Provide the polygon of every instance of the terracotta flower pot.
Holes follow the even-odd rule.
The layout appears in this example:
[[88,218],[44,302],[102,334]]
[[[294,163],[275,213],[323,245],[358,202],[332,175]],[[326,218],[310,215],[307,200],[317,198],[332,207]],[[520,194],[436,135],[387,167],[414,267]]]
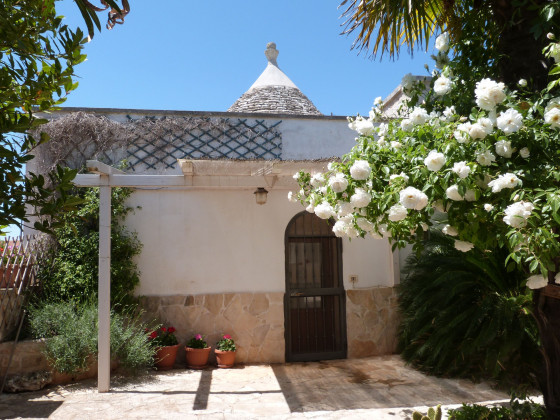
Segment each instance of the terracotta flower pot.
[[230,368],[234,366],[236,353],[235,351],[223,351],[216,349],[215,352],[216,357],[217,365],[220,368]]
[[179,346],[179,344],[171,346],[167,346],[159,348],[155,356],[155,363],[158,370],[169,370],[173,368],[176,358],[177,353]]
[[185,347],[186,353],[186,358],[188,367],[194,369],[204,369],[207,365],[211,347],[207,347],[203,349],[193,348],[189,347]]

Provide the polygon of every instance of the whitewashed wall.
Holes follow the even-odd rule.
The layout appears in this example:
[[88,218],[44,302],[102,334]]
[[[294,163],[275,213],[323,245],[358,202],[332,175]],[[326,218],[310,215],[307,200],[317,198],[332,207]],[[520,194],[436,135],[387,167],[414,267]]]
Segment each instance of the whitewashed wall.
[[[252,190],[167,190],[137,190],[130,200],[131,205],[142,207],[127,219],[127,226],[138,233],[140,241],[145,244],[138,262],[142,281],[137,294],[144,295],[182,295],[240,292],[283,292],[285,288],[285,273],[284,232],[291,218],[303,209],[302,205],[291,203],[287,200],[285,190],[272,190],[265,205],[256,205]],[[392,257],[389,245],[385,240],[356,239],[343,242],[343,268],[345,288],[350,289],[354,286],[349,281],[350,274],[359,276],[355,288],[366,288],[376,286],[393,286]]]

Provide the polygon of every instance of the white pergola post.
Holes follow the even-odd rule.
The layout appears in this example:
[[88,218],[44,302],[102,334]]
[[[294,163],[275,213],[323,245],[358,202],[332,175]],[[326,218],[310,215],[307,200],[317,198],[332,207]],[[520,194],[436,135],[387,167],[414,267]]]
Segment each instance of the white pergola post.
[[[99,186],[99,245],[98,300],[98,392],[108,392],[110,387],[110,299],[111,233],[111,186]],[[108,175],[102,175],[101,179],[105,178],[108,184]]]

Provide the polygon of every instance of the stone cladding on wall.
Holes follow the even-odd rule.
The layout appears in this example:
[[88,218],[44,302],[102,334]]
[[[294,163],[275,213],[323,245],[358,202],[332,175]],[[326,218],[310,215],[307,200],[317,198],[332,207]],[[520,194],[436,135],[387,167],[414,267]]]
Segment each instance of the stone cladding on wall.
[[[182,345],[194,335],[199,333],[205,336],[207,343],[213,347],[222,334],[230,334],[234,339],[238,348],[236,358],[236,362],[262,362],[275,363],[284,362],[285,356],[283,292],[275,293],[233,293],[198,295],[152,296],[142,297],[142,304],[148,314],[153,314],[163,323],[174,326],[177,330],[177,338]],[[178,356],[178,360],[184,354],[184,350]]]
[[14,342],[8,342],[0,343],[0,373],[4,374],[13,350],[13,355],[7,375],[16,374],[20,374],[50,369],[46,358],[42,352],[44,345],[43,340],[27,340],[16,343],[15,349],[13,349]]
[[381,287],[363,290],[346,290],[347,298],[346,305],[347,323],[348,358],[356,358],[391,354],[397,352],[397,333],[399,322],[397,296],[395,288],[391,287]]

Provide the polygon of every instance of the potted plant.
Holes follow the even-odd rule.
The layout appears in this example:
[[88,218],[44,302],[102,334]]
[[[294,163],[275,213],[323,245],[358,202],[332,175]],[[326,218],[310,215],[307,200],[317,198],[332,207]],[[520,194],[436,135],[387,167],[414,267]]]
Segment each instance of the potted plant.
[[163,326],[150,333],[149,338],[152,345],[156,348],[155,361],[156,367],[161,370],[171,370],[174,364],[179,346],[178,341],[174,333],[177,330],[171,326],[167,327]]
[[235,362],[236,348],[235,343],[231,336],[226,334],[217,342],[215,352],[217,364],[219,368],[232,368]]
[[209,347],[201,334],[197,334],[187,342],[185,349],[186,351],[186,356],[187,364],[189,368],[198,369],[203,369],[207,366],[209,354],[212,347]]

